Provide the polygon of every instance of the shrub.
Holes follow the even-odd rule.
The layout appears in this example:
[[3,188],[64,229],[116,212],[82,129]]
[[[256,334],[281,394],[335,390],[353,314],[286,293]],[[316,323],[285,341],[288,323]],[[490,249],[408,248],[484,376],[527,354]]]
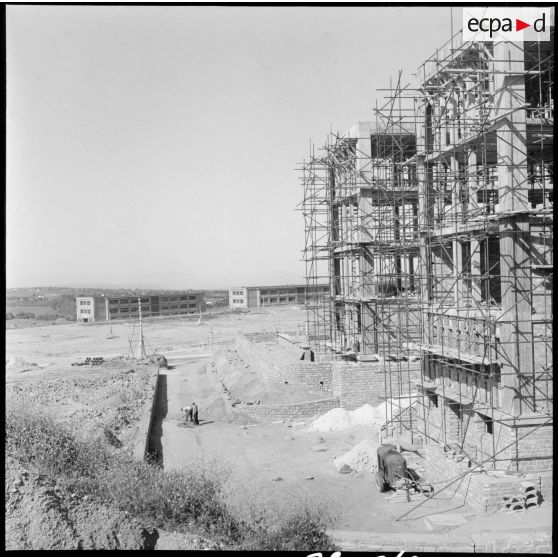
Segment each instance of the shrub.
[[242,529],[240,524],[228,510],[221,485],[202,469],[192,468],[185,472],[175,471],[167,472],[145,463],[137,462],[126,456],[118,454],[94,441],[78,440],[66,426],[57,423],[48,415],[20,401],[18,405],[8,409],[6,420],[6,450],[22,461],[56,477],[70,489],[75,492],[92,496],[134,516],[145,519],[159,527],[176,528],[193,528],[213,537],[231,542],[240,540]]
[[326,532],[326,516],[305,506],[282,519],[277,519],[268,513],[257,510],[247,519],[242,518],[227,505],[222,472],[218,467],[202,463],[182,471],[164,471],[147,463],[136,461],[94,441],[78,439],[68,427],[56,422],[52,417],[21,398],[15,398],[8,406],[6,417],[6,450],[21,461],[55,477],[71,491],[94,498],[159,527],[174,530],[194,530],[232,548],[267,551],[324,551],[333,550],[332,542]]
[[251,523],[251,528],[245,535],[243,546],[246,550],[279,551],[325,552],[334,550],[333,542],[327,533],[327,514],[310,508],[306,503],[300,508],[295,510],[285,517],[277,521],[265,516],[265,513],[260,514],[260,518]]

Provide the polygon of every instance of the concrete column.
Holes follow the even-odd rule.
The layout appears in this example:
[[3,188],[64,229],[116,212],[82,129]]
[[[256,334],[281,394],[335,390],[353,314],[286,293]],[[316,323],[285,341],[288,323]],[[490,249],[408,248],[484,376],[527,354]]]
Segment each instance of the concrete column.
[[[460,208],[461,204],[460,199],[460,188],[458,178],[459,167],[457,158],[452,156],[450,160],[450,180],[452,184],[452,211],[453,229],[457,234],[458,228]],[[463,288],[463,281],[461,276],[462,268],[462,259],[461,244],[459,240],[454,239],[452,243],[453,255],[454,295],[458,306]]]
[[471,285],[471,290],[473,301],[473,305],[478,305],[481,301],[481,280],[480,275],[481,271],[480,256],[480,242],[478,238],[471,238],[470,242],[471,250],[471,274],[472,278]]
[[432,343],[432,329],[431,316],[426,310],[428,309],[431,297],[432,282],[431,277],[431,263],[429,230],[432,225],[433,213],[432,200],[433,194],[425,163],[424,157],[418,157],[417,166],[418,200],[418,217],[420,244],[419,243],[418,281],[420,292],[421,305],[423,310],[421,313],[422,316],[423,342]]
[[470,211],[472,211],[475,216],[478,214],[478,206],[477,195],[478,187],[477,164],[477,155],[475,149],[470,149],[467,153],[467,182],[469,199],[468,200],[468,207]]
[[[531,292],[529,241],[529,222],[527,213],[514,213],[500,220],[500,261],[502,293],[501,346],[503,398],[502,407],[507,412],[516,415],[527,409],[519,391],[519,373],[532,373]],[[512,110],[525,103],[525,88],[522,73],[524,69],[523,43],[502,42],[494,45],[495,70],[507,73],[496,73],[494,78],[497,149],[498,190],[500,209],[504,212],[520,212],[528,209],[528,199],[526,130],[525,109]]]

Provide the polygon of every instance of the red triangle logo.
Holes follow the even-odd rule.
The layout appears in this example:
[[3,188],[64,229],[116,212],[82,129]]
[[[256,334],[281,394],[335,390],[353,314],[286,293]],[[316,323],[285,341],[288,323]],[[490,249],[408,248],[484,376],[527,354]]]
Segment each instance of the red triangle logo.
[[531,25],[519,19],[516,19],[516,31],[519,31],[531,26]]

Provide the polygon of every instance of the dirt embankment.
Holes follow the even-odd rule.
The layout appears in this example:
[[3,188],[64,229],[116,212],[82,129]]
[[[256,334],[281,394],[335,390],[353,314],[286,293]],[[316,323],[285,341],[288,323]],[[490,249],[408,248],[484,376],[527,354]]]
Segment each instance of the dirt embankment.
[[124,512],[108,508],[101,503],[68,492],[53,479],[33,471],[25,469],[14,459],[7,457],[6,462],[6,516],[5,521],[7,550],[91,550],[100,549],[123,550],[147,550],[155,548],[159,536],[157,530],[152,527],[142,525]]
[[[123,512],[109,508],[101,502],[93,501],[87,496],[72,494],[57,479],[31,467],[26,467],[9,455],[6,460],[6,547],[11,550],[67,550],[90,549],[135,550],[155,548],[158,537],[157,529],[141,524]],[[52,417],[83,439],[96,441],[99,447],[109,444],[117,451],[130,452],[138,440],[137,422],[146,405],[150,404],[148,385],[154,367],[117,360],[99,367],[78,367],[42,375],[40,370],[28,379],[23,373],[9,378],[6,387],[8,408],[22,409],[28,406]]]
[[39,377],[26,378],[22,375],[18,377],[9,377],[6,387],[6,398],[10,406],[18,403],[35,405],[69,426],[77,433],[90,439],[104,438],[112,445],[131,452],[138,437],[137,422],[145,406],[150,404],[148,386],[150,374],[154,373],[154,367],[116,359],[99,367],[71,368]]

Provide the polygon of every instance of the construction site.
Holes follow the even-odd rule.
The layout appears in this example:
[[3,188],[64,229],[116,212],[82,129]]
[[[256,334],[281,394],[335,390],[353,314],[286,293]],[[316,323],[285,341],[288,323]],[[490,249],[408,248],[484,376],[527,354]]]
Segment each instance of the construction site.
[[383,374],[383,393],[379,394],[389,405],[398,398],[416,393],[416,403],[391,421],[389,430],[421,444],[426,454],[426,475],[456,486],[455,476],[462,478],[458,489],[480,510],[496,509],[494,499],[517,502],[516,510],[527,509],[535,500],[517,498],[526,475],[531,474],[546,499],[551,498],[552,437],[553,127],[553,42],[464,42],[460,31],[424,62],[407,84],[401,72],[379,93],[371,121],[357,123],[345,134],[330,134],[322,147],[314,147],[301,167],[306,243],[304,251],[308,286],[329,282],[330,294],[312,297],[308,302],[309,342],[319,359],[352,362],[355,376]]
[[553,68],[554,23],[549,42],[466,42],[459,30],[409,77],[398,70],[376,94],[370,113],[344,133],[331,133],[311,149],[300,167],[300,228],[304,228],[305,284],[230,288],[230,305],[204,304],[202,291],[163,293],[76,297],[76,321],[22,321],[6,331],[6,549],[21,550],[263,550],[294,552],[356,551],[384,553],[552,554],[553,435]]

